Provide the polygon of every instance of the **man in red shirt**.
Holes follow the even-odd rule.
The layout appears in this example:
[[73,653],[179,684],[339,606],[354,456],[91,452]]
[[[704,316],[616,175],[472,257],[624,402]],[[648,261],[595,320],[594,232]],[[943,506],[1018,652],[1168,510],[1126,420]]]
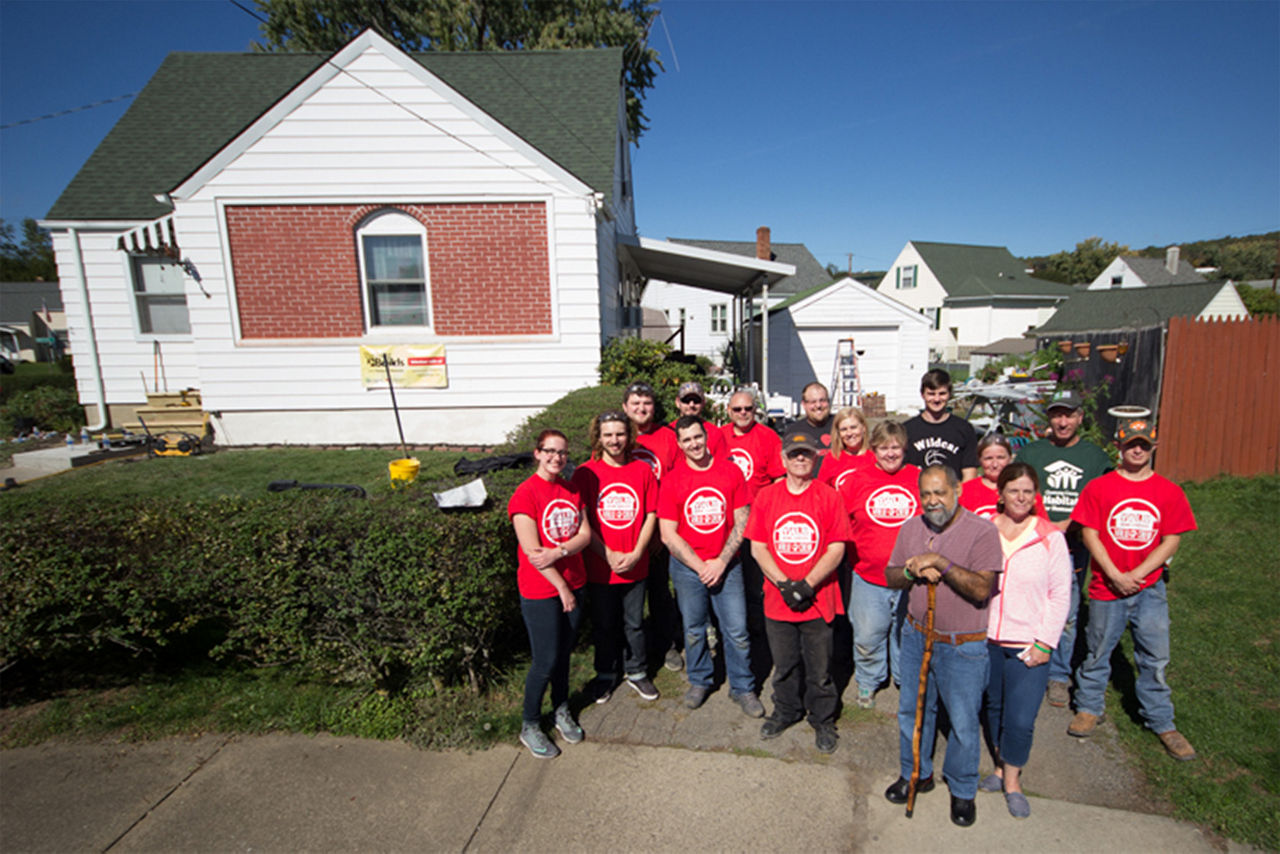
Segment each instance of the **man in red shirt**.
[[689,688],[684,697],[685,706],[694,710],[703,704],[712,687],[712,664],[707,643],[710,612],[714,608],[724,640],[725,666],[731,697],[749,717],[762,717],[765,711],[756,694],[751,667],[742,571],[737,555],[749,513],[746,485],[737,468],[726,460],[713,458],[706,448],[706,428],[698,416],[682,416],[677,422],[677,436],[687,464],[674,468],[660,484],[658,514],[660,534],[670,552],[669,569],[684,627]]
[[[701,417],[706,403],[705,393],[701,384],[695,381],[689,381],[682,384],[678,389],[676,405],[679,411],[679,416],[690,415]],[[723,456],[727,451],[723,435],[720,429],[704,420],[707,434],[707,447],[712,456],[717,458]],[[674,431],[677,418],[672,420],[669,425]]]
[[806,715],[815,732],[815,745],[820,752],[831,753],[837,748],[836,715],[839,698],[829,669],[833,650],[833,618],[845,611],[835,575],[850,535],[843,503],[834,489],[813,479],[819,447],[805,433],[793,433],[784,442],[782,454],[786,472],[785,479],[764,488],[755,496],[746,531],[753,555],[768,582],[764,587],[766,630],[774,664],[773,687],[774,710],[762,726],[761,738],[772,739]]
[[1194,747],[1174,727],[1174,710],[1165,673],[1170,657],[1169,621],[1165,582],[1169,562],[1179,548],[1181,534],[1197,529],[1193,514],[1182,488],[1153,471],[1152,458],[1156,443],[1155,424],[1146,418],[1122,420],[1117,427],[1116,442],[1121,454],[1120,467],[1087,483],[1070,517],[1082,527],[1082,538],[1091,555],[1090,606],[1086,637],[1088,652],[1077,672],[1076,714],[1068,728],[1070,736],[1091,736],[1104,712],[1104,696],[1111,669],[1111,655],[1127,627],[1132,632],[1137,670],[1136,691],[1144,723],[1158,735],[1167,752],[1176,760],[1196,759]]

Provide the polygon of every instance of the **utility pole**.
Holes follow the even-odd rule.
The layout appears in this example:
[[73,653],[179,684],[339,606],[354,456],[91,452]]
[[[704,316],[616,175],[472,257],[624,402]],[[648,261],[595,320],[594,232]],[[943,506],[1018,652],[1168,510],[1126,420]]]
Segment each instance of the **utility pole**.
[[[851,277],[852,271],[852,263],[853,253],[849,252],[851,253],[847,253],[848,259],[848,272]],[[1280,255],[1277,256],[1280,258]]]

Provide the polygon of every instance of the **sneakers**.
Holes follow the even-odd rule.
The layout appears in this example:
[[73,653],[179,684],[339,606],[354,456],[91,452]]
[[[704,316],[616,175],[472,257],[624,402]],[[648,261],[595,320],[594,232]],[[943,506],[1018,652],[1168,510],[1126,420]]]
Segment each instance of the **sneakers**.
[[736,694],[732,694],[731,699],[740,706],[744,714],[753,718],[762,718],[765,713],[764,707],[754,692],[749,691]]
[[775,738],[791,726],[798,722],[798,720],[786,721],[770,717],[763,722],[761,729],[761,738],[765,740]]
[[660,695],[658,690],[651,680],[644,676],[634,678],[630,677],[625,682],[643,699],[647,701],[657,700]]
[[860,688],[859,687],[856,702],[857,707],[861,709],[875,709],[874,691]]
[[671,671],[678,672],[684,669],[684,660],[679,650],[672,648],[666,652],[664,663],[665,668]]
[[614,690],[614,686],[612,682],[606,679],[596,679],[591,682],[589,686],[589,692],[596,704],[603,704],[608,702],[612,697]]
[[542,759],[551,759],[560,755],[560,751],[557,747],[536,724],[525,723],[522,727],[519,738],[521,743],[528,748],[534,757]]
[[1047,701],[1052,707],[1062,708],[1068,705],[1070,697],[1070,686],[1067,682],[1053,681],[1049,681],[1047,688]]
[[693,710],[698,708],[703,705],[710,691],[709,687],[697,685],[691,685],[684,695],[683,702],[686,708]]
[[818,751],[825,754],[831,754],[837,749],[838,737],[835,727],[828,724],[817,728],[815,735],[815,746]]
[[1067,729],[1067,733],[1072,736],[1080,738],[1088,737],[1093,734],[1102,716],[1082,711],[1078,711],[1069,725]]
[[1189,761],[1197,758],[1197,753],[1187,739],[1175,729],[1157,734],[1168,754],[1173,758],[1180,761]]
[[582,742],[585,736],[583,730],[573,718],[567,705],[562,705],[556,709],[554,720],[556,729],[568,744],[576,744]]

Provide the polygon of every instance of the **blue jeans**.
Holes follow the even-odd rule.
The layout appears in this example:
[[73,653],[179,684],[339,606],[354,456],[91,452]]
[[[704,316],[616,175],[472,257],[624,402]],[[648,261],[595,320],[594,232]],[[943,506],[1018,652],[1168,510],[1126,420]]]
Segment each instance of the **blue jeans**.
[[850,594],[849,615],[853,627],[854,647],[855,679],[860,692],[875,692],[891,674],[894,684],[902,685],[899,662],[901,636],[904,612],[902,591],[880,586],[866,581],[854,572]]
[[1070,544],[1070,554],[1073,567],[1070,605],[1066,622],[1058,643],[1051,655],[1048,664],[1048,681],[1071,684],[1071,664],[1077,636],[1077,620],[1081,597],[1081,582],[1089,561],[1089,555],[1086,547],[1081,543]]
[[698,575],[675,556],[670,555],[670,577],[675,590],[684,630],[686,669],[690,685],[711,688],[713,668],[706,637],[712,608],[718,620],[725,653],[725,665],[731,693],[740,694],[755,691],[750,661],[750,650],[742,569],[737,561],[730,565],[719,583],[713,588],[707,588]]
[[536,724],[540,721],[542,700],[549,683],[553,709],[568,701],[570,658],[582,616],[584,603],[581,589],[574,593],[578,603],[572,612],[565,613],[559,595],[541,599],[521,598],[521,610],[530,640],[531,663],[526,677],[522,715],[525,723]]
[[[990,661],[985,640],[953,644],[934,641],[932,651],[921,738],[920,780],[933,774],[931,750],[935,737],[937,705],[940,699],[950,717],[951,731],[948,736],[943,775],[953,797],[969,799],[976,797],[982,740],[979,716],[984,690],[987,683]],[[902,678],[898,718],[900,741],[900,775],[908,780],[912,772],[912,746],[920,666],[923,659],[925,635],[906,622],[902,628],[901,650],[902,656],[901,672]]]
[[1048,665],[1029,667],[1017,657],[1023,647],[1013,648],[989,643],[990,673],[986,691],[987,733],[1000,761],[1020,768],[1026,766],[1032,744],[1035,721],[1049,680]]
[[1111,672],[1110,656],[1127,627],[1131,629],[1137,673],[1136,691],[1142,715],[1148,727],[1158,734],[1174,729],[1174,710],[1165,674],[1170,658],[1169,618],[1165,582],[1162,580],[1132,596],[1112,601],[1092,600],[1086,634],[1088,653],[1076,674],[1077,682],[1076,702],[1077,710],[1101,716],[1105,706],[1105,691]]

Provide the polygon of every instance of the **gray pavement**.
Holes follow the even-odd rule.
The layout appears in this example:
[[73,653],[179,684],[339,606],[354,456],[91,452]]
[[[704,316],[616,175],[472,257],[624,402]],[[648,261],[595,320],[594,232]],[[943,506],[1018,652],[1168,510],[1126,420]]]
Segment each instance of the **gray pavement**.
[[[744,717],[721,691],[693,713],[677,704],[682,680],[666,671],[658,678],[665,698],[647,704],[625,689],[606,705],[586,707],[580,716],[589,738],[554,760],[538,760],[514,743],[472,753],[422,751],[404,743],[302,735],[204,736],[138,744],[51,744],[0,751],[0,844],[4,851],[588,851],[601,850],[1038,851],[1088,850],[1189,852],[1243,850],[1150,810],[1166,807],[1151,800],[1104,732],[1093,739],[1057,745],[1050,731],[1065,728],[1068,712],[1045,707],[1026,774],[1034,814],[1024,822],[1010,818],[999,795],[979,794],[977,825],[963,830],[951,825],[945,786],[919,797],[912,820],[880,794],[895,775],[896,737],[891,709],[896,698],[882,692],[877,711],[849,711],[841,722],[838,753],[825,757],[812,748],[812,731],[802,723],[769,743],[758,739],[759,721]],[[1100,802],[1123,803],[1146,812],[1108,808]],[[1077,779],[1094,782],[1064,793]]]

